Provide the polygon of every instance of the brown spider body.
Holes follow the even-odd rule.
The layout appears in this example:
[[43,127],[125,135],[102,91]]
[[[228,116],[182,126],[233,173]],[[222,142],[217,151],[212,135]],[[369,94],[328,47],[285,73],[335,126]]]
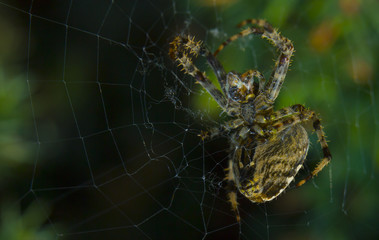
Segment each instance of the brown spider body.
[[[227,184],[226,188],[229,201],[236,214],[237,221],[240,221],[237,198],[237,191],[253,202],[259,203],[273,200],[286,189],[304,163],[309,145],[308,135],[301,124],[308,121],[312,122],[323,152],[323,158],[307,178],[296,184],[300,186],[317,174],[330,162],[331,156],[320,120],[316,113],[298,104],[275,111],[273,107],[285,78],[294,49],[292,42],[278,33],[271,25],[264,20],[256,19],[252,19],[241,22],[240,27],[250,23],[254,26],[245,29],[228,39],[212,54],[200,41],[196,42],[192,36],[177,36],[170,44],[169,56],[181,65],[185,73],[195,78],[209,93],[231,120],[221,125],[222,130],[218,133],[229,137],[231,152],[226,176]],[[269,80],[265,80],[264,76],[257,70],[249,70],[242,74],[232,72],[226,73],[216,56],[227,44],[250,34],[257,34],[270,41],[280,52]],[[193,63],[191,58],[199,55],[205,57],[212,68],[221,87],[221,92]]]

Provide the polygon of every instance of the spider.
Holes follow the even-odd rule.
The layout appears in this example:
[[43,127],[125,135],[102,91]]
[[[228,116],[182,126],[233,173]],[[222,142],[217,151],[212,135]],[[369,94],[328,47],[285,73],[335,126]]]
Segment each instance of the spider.
[[[298,104],[275,111],[273,107],[275,101],[278,96],[286,75],[294,49],[292,42],[284,37],[265,20],[257,19],[249,19],[238,24],[239,28],[251,23],[251,26],[232,36],[222,43],[213,54],[208,49],[201,41],[195,41],[195,37],[178,35],[170,44],[169,56],[180,65],[185,73],[193,77],[214,99],[225,113],[230,116],[230,120],[222,124],[218,134],[226,134],[230,142],[230,155],[225,179],[227,196],[238,222],[240,221],[237,198],[238,191],[249,200],[256,203],[271,201],[282,193],[292,181],[304,162],[309,148],[309,140],[308,135],[302,124],[308,121],[312,122],[323,152],[323,157],[313,171],[304,179],[298,182],[296,186],[300,186],[317,174],[327,165],[332,158],[320,120],[316,113]],[[269,80],[265,80],[264,76],[257,70],[249,70],[242,74],[231,71],[227,73],[216,57],[219,52],[231,42],[251,34],[259,35],[273,44],[280,52]],[[199,56],[205,57],[215,74],[220,85],[221,91],[210,81],[208,77],[195,66],[191,58]]]

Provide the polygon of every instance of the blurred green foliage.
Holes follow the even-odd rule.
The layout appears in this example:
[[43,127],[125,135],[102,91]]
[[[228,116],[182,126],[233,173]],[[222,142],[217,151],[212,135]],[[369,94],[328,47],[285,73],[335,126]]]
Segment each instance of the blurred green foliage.
[[34,202],[21,213],[20,209],[13,203],[2,203],[0,229],[0,239],[19,240],[47,240],[54,239],[56,235],[51,226],[40,227],[45,225],[45,222],[49,214],[47,204],[41,204]]

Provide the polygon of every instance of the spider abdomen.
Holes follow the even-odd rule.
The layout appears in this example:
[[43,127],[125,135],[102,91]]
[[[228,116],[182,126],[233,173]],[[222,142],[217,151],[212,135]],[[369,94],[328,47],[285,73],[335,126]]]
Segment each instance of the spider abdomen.
[[237,155],[248,159],[241,159],[245,164],[240,170],[239,187],[239,191],[247,198],[254,202],[263,202],[272,200],[285,190],[302,166],[307,154],[309,143],[308,135],[306,131],[299,123],[282,131],[273,139],[264,143],[261,143],[251,148],[245,146],[240,150],[246,152]]

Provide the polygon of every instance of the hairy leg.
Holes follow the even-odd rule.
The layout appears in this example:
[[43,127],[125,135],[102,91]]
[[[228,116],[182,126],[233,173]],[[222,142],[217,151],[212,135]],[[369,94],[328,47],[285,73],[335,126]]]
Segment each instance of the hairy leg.
[[[226,73],[222,65],[218,60],[204,45],[201,41],[196,41],[195,42],[194,37],[189,36],[183,37],[185,36],[177,36],[172,43],[181,44],[184,48],[186,50],[190,53],[196,56],[200,55],[206,58],[217,78],[221,88],[224,94],[226,94],[225,88],[226,80]],[[178,49],[178,47],[171,44],[170,52],[170,56],[172,55],[171,53],[176,49]]]
[[192,60],[192,56],[197,56],[202,48],[201,42],[194,42],[194,39],[189,36],[187,37],[177,36],[170,44],[169,54],[171,58],[178,62],[178,65],[182,67],[185,73],[195,78],[199,84],[201,84],[203,88],[207,90],[211,96],[215,99],[219,106],[225,111],[227,102],[225,96],[217,88],[207,77],[204,73],[203,73],[193,64]]
[[237,221],[240,222],[240,216],[238,208],[237,193],[238,190],[236,180],[239,176],[236,176],[234,172],[234,164],[235,164],[233,159],[230,159],[229,162],[228,168],[224,170],[226,170],[227,171],[225,179],[227,181],[226,190],[228,199],[231,205],[233,211],[235,212]]
[[262,35],[262,38],[268,39],[273,45],[279,49],[281,53],[275,63],[274,71],[273,71],[269,80],[265,87],[265,91],[267,96],[267,100],[272,103],[274,102],[278,95],[285,78],[290,63],[290,59],[293,55],[294,49],[292,42],[288,39],[280,35],[269,23],[264,20],[260,19],[249,19],[240,23],[238,26],[239,27],[245,26],[247,24],[251,24],[257,27],[250,27],[241,31],[241,32],[232,36],[219,46],[219,47],[214,53],[215,56],[227,45],[231,42],[251,34],[257,34]]

